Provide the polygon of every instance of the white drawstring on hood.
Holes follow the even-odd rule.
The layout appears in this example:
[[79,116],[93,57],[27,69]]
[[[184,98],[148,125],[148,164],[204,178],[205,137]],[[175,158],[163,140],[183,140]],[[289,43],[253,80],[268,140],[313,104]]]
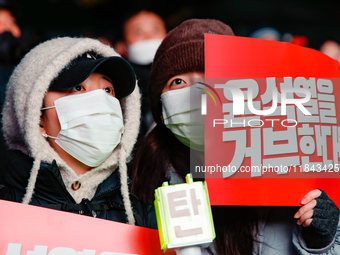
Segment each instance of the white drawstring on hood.
[[[119,99],[123,113],[124,131],[120,143],[103,163],[84,174],[78,176],[60,157],[53,149],[42,135],[39,127],[41,111],[43,100],[53,79],[74,59],[87,52],[93,52],[104,57],[119,56],[112,48],[103,44],[96,40],[88,38],[76,38],[64,37],[47,41],[35,47],[24,57],[14,71],[7,86],[6,98],[3,110],[3,130],[6,143],[10,149],[19,150],[32,157],[34,161],[23,202],[29,204],[34,192],[34,188],[41,162],[51,163],[56,159],[66,188],[78,203],[84,198],[92,198],[98,185],[108,177],[118,166],[120,171],[121,190],[128,220],[130,224],[135,224],[128,190],[127,177],[127,168],[126,163],[129,158],[137,137],[139,129],[140,111],[140,96],[137,85],[129,96]],[[71,184],[76,181],[82,182],[82,188],[77,191],[72,191]]]

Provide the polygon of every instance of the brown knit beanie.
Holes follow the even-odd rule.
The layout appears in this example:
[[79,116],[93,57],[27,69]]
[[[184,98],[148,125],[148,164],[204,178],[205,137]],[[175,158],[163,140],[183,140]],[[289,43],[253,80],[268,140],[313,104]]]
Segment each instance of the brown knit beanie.
[[208,33],[226,35],[234,35],[232,29],[227,25],[217,20],[207,19],[191,19],[185,21],[169,32],[162,42],[157,51],[153,61],[149,85],[149,93],[152,113],[156,123],[161,123],[162,107],[160,99],[161,93],[167,82],[173,76],[195,71],[204,71],[204,34]]

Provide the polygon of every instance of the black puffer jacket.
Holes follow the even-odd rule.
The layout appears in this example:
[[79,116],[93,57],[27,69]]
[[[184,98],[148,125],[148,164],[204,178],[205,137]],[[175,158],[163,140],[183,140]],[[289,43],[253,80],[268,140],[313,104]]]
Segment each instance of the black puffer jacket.
[[[119,171],[115,171],[104,181],[99,185],[95,194],[91,200],[85,199],[79,204],[77,204],[64,185],[59,169],[55,161],[51,164],[42,162],[40,167],[32,199],[30,204],[55,209],[87,215],[119,222],[126,223],[127,221],[121,194],[120,186]],[[14,150],[9,152],[9,160],[5,180],[6,186],[0,189],[0,198],[20,202],[24,196],[33,162],[34,160],[20,151]],[[157,229],[155,213],[153,206],[144,203],[138,200],[134,195],[130,194],[133,209],[136,222],[136,225]]]

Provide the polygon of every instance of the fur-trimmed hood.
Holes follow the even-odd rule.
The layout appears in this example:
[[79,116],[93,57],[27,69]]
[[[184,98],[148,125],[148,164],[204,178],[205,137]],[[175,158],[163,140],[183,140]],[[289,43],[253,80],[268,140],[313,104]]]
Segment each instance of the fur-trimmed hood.
[[[66,37],[49,40],[37,46],[26,55],[15,69],[8,83],[5,102],[3,112],[3,130],[5,139],[9,148],[19,150],[34,158],[35,162],[33,166],[26,195],[23,202],[28,203],[33,193],[35,181],[41,160],[50,164],[55,159],[61,171],[66,187],[78,202],[82,196],[89,196],[101,182],[119,166],[121,175],[122,190],[127,189],[127,179],[126,160],[129,156],[136,141],[139,129],[140,109],[140,96],[137,84],[134,91],[129,96],[120,99],[123,114],[124,124],[124,132],[122,136],[121,142],[104,162],[97,167],[78,177],[74,172],[58,155],[52,148],[47,141],[41,134],[39,126],[41,111],[43,100],[53,79],[74,59],[86,52],[91,51],[104,57],[115,56],[121,56],[112,49],[112,48],[101,43],[97,40],[88,38],[74,38]],[[70,187],[71,183],[76,180],[81,181],[86,184],[83,193],[79,192],[81,196],[77,199],[77,194],[72,194]]]

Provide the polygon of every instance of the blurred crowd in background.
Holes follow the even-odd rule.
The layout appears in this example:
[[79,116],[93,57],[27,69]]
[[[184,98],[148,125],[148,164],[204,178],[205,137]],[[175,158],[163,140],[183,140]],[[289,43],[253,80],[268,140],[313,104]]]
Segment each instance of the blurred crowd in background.
[[128,0],[124,1],[106,0],[0,0],[0,99],[3,104],[5,93],[5,85],[14,67],[25,53],[40,42],[59,36],[82,36],[96,38],[113,47],[124,57],[130,61],[136,71],[143,94],[143,113],[142,134],[146,133],[152,124],[152,117],[149,111],[149,105],[147,91],[148,76],[153,56],[161,40],[165,37],[166,33],[185,20],[192,18],[208,18],[217,19],[231,26],[236,34],[242,36],[287,42],[316,49],[339,61],[340,57],[340,21],[337,10],[340,6],[340,2],[331,0],[317,0],[313,1],[297,0],[213,0],[207,1],[179,0],[167,1],[145,0]]
[[16,12],[23,39],[27,39],[33,35],[46,38],[64,35],[85,35],[97,37],[101,36],[106,37],[113,42],[117,41],[121,35],[122,23],[130,13],[135,12],[140,9],[147,9],[156,13],[163,18],[168,31],[177,26],[186,19],[195,18],[208,18],[217,19],[231,26],[237,35],[244,36],[249,36],[256,30],[262,27],[273,27],[279,32],[281,40],[291,40],[295,35],[300,37],[294,38],[295,42],[303,43],[312,48],[316,49],[320,47],[323,41],[330,39],[336,41],[340,40],[339,30],[340,26],[338,11],[340,3],[334,0],[257,0],[177,0],[167,1],[145,0],[128,0],[124,1],[110,0],[10,0],[16,7]]
[[294,0],[212,0],[208,1],[200,0],[179,0],[167,1],[145,0],[128,0],[124,1],[110,0],[6,0],[1,0],[0,4],[9,2],[14,6],[15,16],[22,31],[21,36],[23,40],[29,40],[33,37],[48,38],[66,35],[81,35],[106,38],[113,43],[120,39],[122,33],[121,29],[124,21],[132,13],[143,8],[154,12],[161,16],[164,21],[168,31],[177,26],[186,19],[195,18],[210,18],[217,19],[231,26],[237,35],[244,36],[250,36],[254,31],[264,27],[271,27],[277,30],[279,39],[283,41],[292,41],[318,50],[322,43],[327,40],[340,41],[340,36],[337,32],[340,28],[340,22],[337,10],[340,6],[340,2],[333,0]]

